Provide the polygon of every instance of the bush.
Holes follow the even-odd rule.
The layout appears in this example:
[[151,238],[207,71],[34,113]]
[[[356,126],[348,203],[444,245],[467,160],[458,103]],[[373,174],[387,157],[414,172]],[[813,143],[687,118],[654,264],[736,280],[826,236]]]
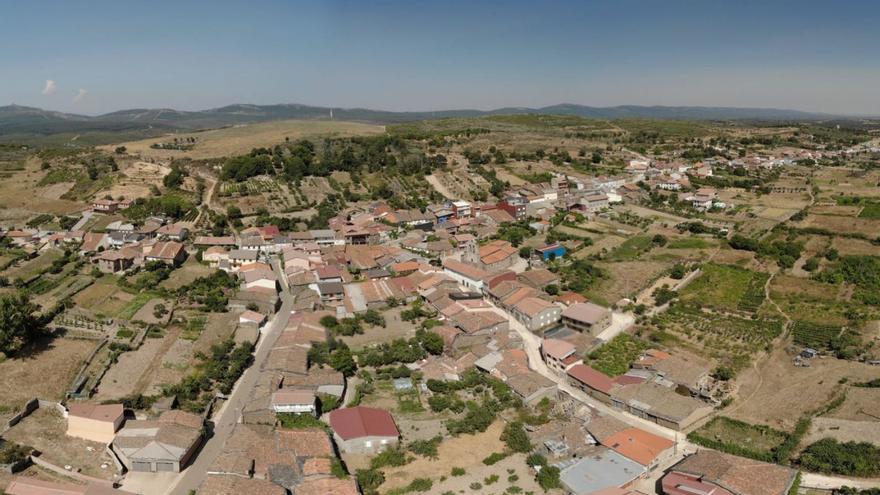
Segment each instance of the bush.
[[464,468],[458,467],[453,467],[451,470],[451,475],[454,476],[462,476],[466,474],[466,470]]
[[507,453],[495,452],[483,459],[483,464],[488,465],[493,465],[502,460],[506,458],[508,455]]
[[551,489],[562,487],[560,479],[560,469],[554,466],[543,466],[538,473],[536,478],[538,483],[545,491]]
[[532,450],[532,445],[524,428],[522,423],[518,422],[511,422],[506,425],[500,439],[505,442],[508,448],[513,452],[526,453]]
[[849,442],[841,443],[831,438],[825,438],[807,447],[802,453],[799,460],[800,465],[806,469],[812,471],[850,476],[873,477],[880,474],[880,447],[866,442]]
[[376,469],[362,469],[356,471],[356,478],[359,485],[365,495],[373,495],[378,493],[378,488],[386,480],[382,472]]
[[406,456],[405,452],[398,448],[394,448],[383,451],[371,460],[370,467],[375,470],[387,466],[401,466],[406,464],[410,461]]
[[443,438],[438,435],[431,439],[427,440],[421,440],[413,441],[409,446],[409,450],[414,453],[423,457],[427,457],[433,459],[438,459],[438,447]]

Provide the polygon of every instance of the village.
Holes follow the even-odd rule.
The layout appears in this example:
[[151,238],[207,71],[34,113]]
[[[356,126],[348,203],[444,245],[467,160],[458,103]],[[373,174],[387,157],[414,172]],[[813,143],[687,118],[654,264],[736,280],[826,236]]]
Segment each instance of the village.
[[[761,272],[777,253],[759,255],[740,236],[781,239],[775,225],[810,221],[806,208],[835,206],[818,200],[804,162],[875,153],[869,144],[841,150],[781,150],[730,159],[683,160],[674,153],[651,159],[633,151],[616,176],[561,172],[556,167],[533,180],[508,181],[493,200],[443,196],[418,208],[379,198],[351,202],[327,215],[326,224],[259,221],[266,211],[231,229],[215,222],[219,214],[238,221],[240,192],[205,200],[204,208],[175,214],[143,213],[144,199],[96,194],[82,215],[69,215],[65,229],[46,221],[4,231],[5,287],[30,288],[69,358],[72,378],[12,393],[2,410],[8,493],[267,494],[544,493],[607,495],[718,493],[760,495],[794,494],[803,483],[821,489],[828,481],[764,454],[736,455],[728,428],[765,428],[783,442],[791,425],[771,417],[763,427],[727,417],[746,396],[736,374],[745,374],[789,327],[796,332],[782,359],[788,372],[819,372],[837,358],[827,342],[814,338],[818,328],[783,321],[797,302],[774,302],[772,279],[794,276]],[[879,361],[869,346],[858,359],[839,360],[867,381]],[[454,187],[453,173],[431,175],[439,192]],[[692,335],[692,324],[705,332],[705,322],[731,341]],[[799,271],[808,260],[799,250],[784,270]],[[732,181],[753,177],[760,195]],[[778,315],[759,308],[790,303]],[[736,283],[735,295],[714,294]],[[468,178],[476,184],[483,178],[479,170]]]

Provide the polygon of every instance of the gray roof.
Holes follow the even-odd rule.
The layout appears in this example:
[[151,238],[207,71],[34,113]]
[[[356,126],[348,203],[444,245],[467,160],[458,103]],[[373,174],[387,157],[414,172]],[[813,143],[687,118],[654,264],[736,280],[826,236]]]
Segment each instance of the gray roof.
[[229,258],[232,259],[256,260],[258,258],[259,254],[256,250],[245,250],[237,249],[229,251]]
[[574,495],[583,495],[595,492],[606,488],[619,487],[628,483],[645,472],[645,468],[636,462],[632,461],[610,449],[602,449],[595,454],[582,458],[562,469],[560,474],[560,478],[564,486]]

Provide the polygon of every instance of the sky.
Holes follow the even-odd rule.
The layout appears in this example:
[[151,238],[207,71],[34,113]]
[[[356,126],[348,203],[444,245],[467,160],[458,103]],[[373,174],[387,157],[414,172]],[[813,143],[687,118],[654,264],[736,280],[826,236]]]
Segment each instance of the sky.
[[490,109],[511,106],[537,107],[565,102],[596,106],[633,105],[681,105],[783,108],[851,115],[880,115],[880,2],[875,0],[795,1],[753,0],[457,1],[225,1],[24,1],[0,0],[0,105],[16,104],[91,115],[129,108],[167,108],[199,110],[235,103],[269,104],[286,103],[396,110]]

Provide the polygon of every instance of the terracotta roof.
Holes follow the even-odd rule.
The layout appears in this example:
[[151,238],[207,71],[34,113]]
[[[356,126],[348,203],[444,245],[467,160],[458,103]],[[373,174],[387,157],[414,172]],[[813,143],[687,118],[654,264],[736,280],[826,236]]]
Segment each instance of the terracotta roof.
[[632,427],[619,432],[608,437],[602,441],[603,445],[613,449],[619,453],[643,465],[647,466],[653,463],[661,453],[674,445],[674,442],[668,439],[645,431],[638,428]]
[[528,297],[519,301],[515,306],[518,311],[531,318],[535,317],[544,311],[556,308],[555,305],[542,299],[535,297]]
[[385,410],[361,406],[350,408],[338,409],[330,412],[329,421],[335,433],[345,440],[369,436],[398,437],[400,434],[390,413]]
[[558,339],[548,338],[550,339],[544,339],[542,343],[542,351],[546,354],[556,359],[563,359],[576,351],[575,346],[566,341]]
[[287,495],[287,490],[283,487],[264,479],[245,478],[235,475],[222,475],[210,474],[199,487],[198,493],[214,495],[239,495],[245,493],[249,495]]
[[591,388],[610,394],[614,384],[610,377],[586,365],[580,364],[574,366],[567,371],[568,375]]
[[443,262],[443,266],[447,269],[473,280],[481,280],[490,275],[490,273],[476,266],[451,259],[445,259]]

